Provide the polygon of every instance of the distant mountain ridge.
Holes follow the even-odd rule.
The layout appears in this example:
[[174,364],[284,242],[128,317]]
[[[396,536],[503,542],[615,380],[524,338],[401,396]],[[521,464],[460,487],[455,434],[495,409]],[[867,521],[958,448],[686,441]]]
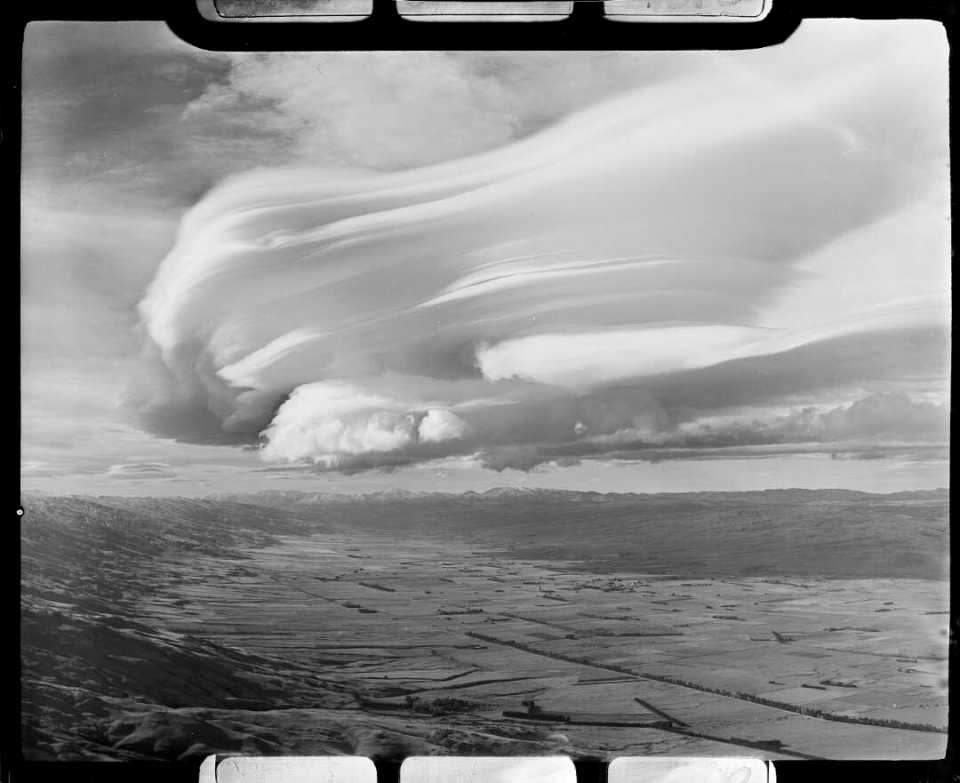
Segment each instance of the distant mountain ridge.
[[199,498],[129,497],[24,497],[23,532],[47,529],[55,542],[86,531],[95,537],[137,535],[143,546],[165,548],[176,542],[205,550],[234,539],[265,544],[278,536],[324,534],[458,540],[510,557],[560,563],[575,562],[578,571],[655,573],[825,576],[835,578],[907,577],[940,580],[948,574],[949,528],[949,493],[945,490],[874,494],[845,490],[784,489],[753,492],[634,494],[523,488],[498,488],[479,493],[422,493],[395,491],[354,495],[276,491]]
[[935,489],[874,493],[855,490],[831,488],[820,489],[792,488],[739,491],[640,492],[601,492],[593,490],[570,490],[546,488],[500,486],[481,491],[469,490],[463,492],[419,491],[396,489],[354,493],[295,490],[263,490],[248,492],[217,492],[196,496],[130,496],[62,494],[30,489],[21,491],[21,500],[51,500],[70,497],[93,499],[98,498],[211,501],[238,503],[291,503],[299,505],[334,503],[424,501],[435,500],[484,500],[535,499],[547,501],[600,502],[651,500],[675,501],[692,500],[767,502],[830,502],[882,500],[949,501],[949,489],[941,487]]
[[638,500],[739,500],[759,502],[837,502],[875,499],[880,500],[949,500],[949,490],[945,488],[879,493],[873,493],[844,489],[815,489],[793,488],[740,491],[707,491],[663,493],[611,492],[504,486],[479,492],[472,490],[460,493],[436,491],[414,491],[399,489],[359,493],[312,492],[299,490],[264,490],[248,493],[215,493],[205,497],[214,500],[236,502],[269,502],[309,504],[367,502],[390,502],[442,500],[505,500],[514,499],[583,502],[604,502]]

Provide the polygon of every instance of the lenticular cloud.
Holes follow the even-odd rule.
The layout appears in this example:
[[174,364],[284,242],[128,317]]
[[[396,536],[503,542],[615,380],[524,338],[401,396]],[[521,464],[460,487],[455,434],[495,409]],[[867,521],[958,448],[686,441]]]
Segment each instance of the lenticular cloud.
[[[882,384],[928,381],[943,370],[946,319],[942,292],[933,287],[898,298],[894,284],[854,286],[842,297],[816,299],[817,284],[828,291],[834,271],[906,269],[885,257],[901,211],[917,231],[943,223],[945,124],[915,124],[923,69],[893,52],[881,62],[809,79],[786,94],[776,81],[704,72],[616,98],[498,151],[434,166],[390,174],[293,167],[255,171],[223,181],[185,216],[177,240],[140,305],[152,368],[133,399],[146,426],[182,440],[259,442],[265,460],[340,468],[390,465],[461,454],[522,454],[525,465],[554,458],[602,455],[608,443],[663,446],[702,416],[733,410],[739,405],[781,404],[828,393],[831,407]],[[906,265],[941,264],[944,259],[904,259]],[[815,314],[798,325],[797,310]]]

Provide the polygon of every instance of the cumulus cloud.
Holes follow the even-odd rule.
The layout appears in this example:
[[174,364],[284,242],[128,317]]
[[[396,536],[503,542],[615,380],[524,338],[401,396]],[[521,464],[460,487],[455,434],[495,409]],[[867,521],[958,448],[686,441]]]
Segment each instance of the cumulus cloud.
[[[470,130],[483,138],[437,140],[440,151],[411,155],[410,135],[388,122],[365,147],[384,159],[353,160],[379,172],[301,165],[257,170],[225,180],[191,210],[140,306],[149,359],[132,403],[147,428],[183,440],[262,443],[261,456],[271,462],[352,471],[476,453],[492,468],[575,463],[579,459],[726,448],[912,440],[918,431],[935,440],[942,409],[904,392],[944,396],[948,319],[943,251],[912,255],[909,241],[889,242],[898,225],[913,236],[946,236],[945,44],[941,29],[920,23],[854,39],[840,69],[796,68],[816,55],[808,38],[762,54],[764,78],[730,58],[662,56],[646,80],[534,135],[477,155],[458,156],[517,136],[494,123]],[[276,116],[302,144],[346,148],[374,96],[350,101],[286,90],[271,59],[236,67],[230,92],[203,96],[208,103],[253,93],[289,104]],[[505,63],[489,85],[460,60],[442,59],[438,79],[453,91],[434,111],[455,113],[465,128],[471,115],[455,97],[467,82],[497,94],[486,106],[500,105]],[[376,93],[404,59],[384,56],[367,87]],[[391,97],[391,110],[416,114],[422,87],[411,84],[406,108]],[[317,118],[316,105],[340,118],[336,127]],[[871,270],[878,281],[851,284]]]
[[263,451],[264,459],[293,462],[307,460],[328,467],[339,467],[345,459],[371,453],[386,453],[407,450],[418,444],[436,444],[461,438],[466,433],[466,424],[451,411],[373,394],[355,386],[331,381],[306,384],[298,387],[280,407],[264,434],[268,442]]
[[463,438],[468,429],[466,423],[459,417],[450,411],[442,409],[429,409],[420,422],[418,429],[419,438],[421,442],[430,443],[438,443]]

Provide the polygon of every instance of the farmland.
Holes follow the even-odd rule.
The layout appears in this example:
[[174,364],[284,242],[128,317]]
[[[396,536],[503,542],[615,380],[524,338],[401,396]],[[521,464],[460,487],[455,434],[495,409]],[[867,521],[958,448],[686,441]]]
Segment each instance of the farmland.
[[[681,496],[509,495],[340,499],[286,496],[190,500],[35,498],[24,505],[24,716],[26,753],[38,758],[191,758],[209,750],[267,753],[351,752],[386,758],[421,753],[569,753],[586,759],[626,754],[749,755],[760,757],[889,758],[942,756],[946,744],[947,604],[945,495],[866,496],[809,493],[777,498],[754,493],[709,498]],[[569,717],[561,723],[536,720],[534,709]]]

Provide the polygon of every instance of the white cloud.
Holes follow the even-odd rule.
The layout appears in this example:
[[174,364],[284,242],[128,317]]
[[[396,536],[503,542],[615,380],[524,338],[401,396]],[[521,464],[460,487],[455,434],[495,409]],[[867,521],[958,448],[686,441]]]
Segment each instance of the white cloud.
[[353,385],[329,381],[300,385],[280,407],[264,434],[268,441],[261,452],[267,461],[288,462],[309,461],[325,467],[340,467],[352,457],[401,451],[422,444],[435,444],[462,438],[467,432],[467,424],[450,410],[430,407],[428,403],[388,398]]
[[115,479],[137,480],[142,479],[169,479],[177,477],[177,472],[165,463],[145,462],[141,463],[127,463],[111,465],[105,472],[106,476]]
[[[525,115],[520,97],[532,95],[550,58],[415,55],[234,58],[229,84],[207,91],[189,111],[244,109],[297,146],[299,158],[341,166],[298,165],[255,171],[226,180],[191,211],[140,307],[161,371],[142,407],[147,418],[181,439],[264,439],[263,458],[343,469],[388,466],[474,452],[505,465],[610,455],[609,449],[718,445],[695,422],[741,405],[771,406],[799,396],[815,397],[819,413],[907,383],[944,396],[946,334],[946,123],[941,102],[945,53],[942,31],[926,24],[852,30],[842,24],[850,48],[826,54],[836,67],[798,68],[823,56],[812,35],[762,53],[648,57],[661,66],[618,83],[637,88],[603,101],[531,138],[503,144],[566,110],[559,90]],[[630,59],[596,59],[596,71],[569,90],[569,100],[583,104],[590,87]],[[738,444],[786,437],[772,422],[721,433]],[[345,162],[394,173],[347,171]],[[849,437],[824,426],[823,439]]]
[[210,116],[230,116],[239,127],[269,132],[288,141],[284,156],[311,163],[393,170],[451,160],[500,146],[538,129],[583,106],[650,81],[668,79],[702,65],[703,56],[693,53],[666,58],[634,53],[546,53],[351,52],[331,54],[319,53],[231,54],[228,79],[210,86],[184,109],[184,118],[198,123]]
[[440,409],[429,409],[417,428],[420,441],[426,443],[441,443],[447,441],[460,439],[466,435],[468,428],[465,422],[455,414],[448,410]]

